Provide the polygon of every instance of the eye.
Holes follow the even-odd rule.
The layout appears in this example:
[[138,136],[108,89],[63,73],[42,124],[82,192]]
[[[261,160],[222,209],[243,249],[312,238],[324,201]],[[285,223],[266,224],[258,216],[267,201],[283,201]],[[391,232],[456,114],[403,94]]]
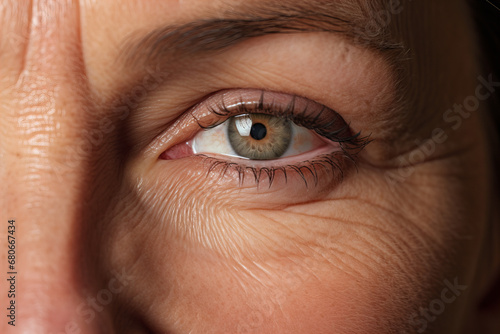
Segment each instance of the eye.
[[[295,156],[328,146],[327,142],[312,131],[297,125],[287,118],[274,116],[266,114],[244,114],[231,117],[218,126],[202,131],[196,135],[191,144],[194,153],[217,154],[252,160],[272,160]],[[334,145],[330,144],[332,150]]]
[[215,94],[197,105],[173,126],[184,129],[184,135],[176,140],[178,144],[172,145],[158,157],[163,160],[175,160],[196,156],[207,158],[213,163],[208,169],[209,173],[219,166],[224,175],[229,169],[235,169],[240,179],[244,179],[246,173],[251,173],[259,184],[263,173],[269,176],[269,185],[273,184],[277,171],[284,175],[284,179],[288,181],[288,173],[292,171],[300,175],[301,179],[307,184],[307,173],[318,183],[318,174],[324,175],[327,169],[337,179],[336,174],[343,175],[346,160],[354,161],[355,157],[368,142],[367,137],[361,137],[360,133],[353,133],[345,120],[335,111],[321,104],[306,98],[287,94],[254,90],[233,90]]

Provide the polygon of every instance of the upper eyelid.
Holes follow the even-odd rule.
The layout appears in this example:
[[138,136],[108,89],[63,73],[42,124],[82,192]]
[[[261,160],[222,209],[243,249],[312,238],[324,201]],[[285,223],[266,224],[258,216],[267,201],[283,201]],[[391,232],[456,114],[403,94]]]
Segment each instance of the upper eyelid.
[[[339,113],[323,105],[309,99],[292,94],[287,94],[262,90],[252,90],[253,98],[248,101],[244,101],[242,97],[234,103],[228,106],[225,102],[224,96],[219,100],[208,106],[207,109],[216,115],[222,118],[219,123],[199,124],[201,128],[208,128],[216,126],[231,116],[256,112],[270,114],[279,117],[284,117],[292,121],[298,125],[314,130],[322,137],[336,138],[338,142],[349,142],[354,140],[359,137],[360,132],[352,134],[350,137],[345,133],[350,131],[349,124],[345,121]],[[332,126],[334,126],[332,131],[326,131]],[[276,102],[277,98],[281,100],[281,104]],[[256,100],[256,94],[261,94]]]
[[[319,110],[313,122],[327,109],[336,118],[340,115],[336,111],[309,99],[293,94],[282,93],[257,89],[234,89],[217,96],[212,101],[205,101],[204,108],[216,115],[222,117],[227,117],[245,113],[250,113],[257,111],[260,113],[269,113],[278,116],[289,116],[293,114],[297,116],[304,116],[309,109],[315,109]],[[196,114],[196,108],[190,113]]]

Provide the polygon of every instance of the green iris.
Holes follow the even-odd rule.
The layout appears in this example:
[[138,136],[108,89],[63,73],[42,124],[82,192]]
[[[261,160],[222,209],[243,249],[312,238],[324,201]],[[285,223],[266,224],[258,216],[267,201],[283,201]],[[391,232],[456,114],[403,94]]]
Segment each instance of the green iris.
[[292,128],[291,121],[282,118],[264,114],[247,114],[233,117],[228,120],[228,135],[229,141],[234,151],[239,155],[246,158],[254,160],[267,160],[276,159],[282,156],[286,151],[290,144],[292,136]]

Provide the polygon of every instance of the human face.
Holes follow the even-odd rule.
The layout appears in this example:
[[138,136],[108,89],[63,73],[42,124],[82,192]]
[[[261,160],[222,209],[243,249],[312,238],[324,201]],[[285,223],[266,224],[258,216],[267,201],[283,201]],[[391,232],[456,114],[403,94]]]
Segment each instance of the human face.
[[[201,1],[129,1],[101,1],[21,1],[0,5],[0,121],[2,269],[7,262],[8,220],[15,218],[16,255],[15,298],[2,293],[1,308],[15,300],[15,328],[2,319],[0,328],[3,333],[411,333],[459,333],[475,314],[473,309],[487,283],[489,268],[480,255],[491,251],[486,241],[491,173],[481,110],[498,84],[480,70],[475,56],[477,47],[468,9],[463,1]],[[245,106],[243,114],[265,112],[275,119],[284,113],[305,131],[294,143],[295,153],[280,159],[253,161],[220,153],[230,151],[222,125],[203,132],[200,126],[211,127],[238,113],[237,104]],[[321,136],[338,130],[326,142]]]

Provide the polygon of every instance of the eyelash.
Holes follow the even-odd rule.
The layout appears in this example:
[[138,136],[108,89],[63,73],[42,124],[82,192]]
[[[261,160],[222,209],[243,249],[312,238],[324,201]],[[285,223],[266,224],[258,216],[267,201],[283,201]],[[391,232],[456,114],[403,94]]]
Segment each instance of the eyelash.
[[[215,171],[219,166],[220,170],[219,178],[224,177],[230,168],[234,168],[238,174],[239,178],[239,185],[242,186],[245,179],[245,173],[249,170],[254,178],[256,185],[259,186],[262,181],[262,176],[266,176],[268,181],[268,187],[271,187],[276,177],[277,173],[281,172],[284,175],[285,183],[288,182],[288,172],[296,172],[301,178],[308,189],[309,186],[306,171],[311,175],[314,181],[314,185],[317,186],[319,181],[317,165],[327,170],[327,166],[330,166],[333,176],[338,177],[339,181],[343,180],[344,172],[341,166],[341,158],[349,158],[354,164],[355,162],[353,155],[346,155],[345,152],[336,152],[334,153],[320,156],[312,160],[308,160],[301,163],[301,165],[287,165],[276,167],[262,167],[244,166],[237,163],[225,161],[202,154],[197,155],[204,159],[204,161],[210,163],[206,176],[208,178],[211,172]],[[335,174],[336,170],[340,174]],[[339,157],[334,156],[339,154]]]
[[[350,161],[356,166],[356,156],[370,141],[368,136],[362,137],[360,132],[353,135],[350,130],[350,126],[343,120],[339,114],[323,105],[319,111],[311,113],[308,102],[304,108],[297,112],[295,95],[286,106],[273,103],[264,103],[265,91],[261,91],[259,103],[244,103],[242,98],[236,106],[228,107],[223,101],[208,109],[211,114],[218,116],[222,120],[212,124],[204,125],[193,115],[201,129],[208,129],[218,126],[231,117],[243,114],[251,114],[260,113],[284,118],[317,133],[321,137],[339,144],[341,150],[319,156],[313,159],[304,161],[297,164],[291,164],[275,167],[258,167],[245,165],[216,158],[203,154],[196,154],[209,164],[206,176],[208,178],[212,172],[219,170],[221,179],[227,174],[228,170],[233,169],[238,173],[239,183],[242,187],[247,171],[253,177],[258,187],[263,180],[262,175],[267,181],[270,189],[278,173],[282,173],[287,184],[290,172],[298,173],[307,188],[309,187],[308,174],[312,177],[315,187],[319,183],[318,168],[330,169],[333,177],[340,182],[344,177],[345,162]],[[322,115],[326,115],[326,119],[322,120]],[[336,124],[341,122],[341,126]]]

